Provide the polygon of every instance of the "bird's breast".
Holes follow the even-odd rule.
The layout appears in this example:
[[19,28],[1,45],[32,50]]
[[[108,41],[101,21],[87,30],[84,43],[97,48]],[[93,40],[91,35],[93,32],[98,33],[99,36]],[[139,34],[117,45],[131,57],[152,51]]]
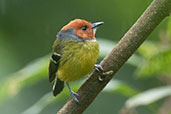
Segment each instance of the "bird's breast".
[[94,41],[85,41],[81,42],[71,41],[67,41],[69,42],[65,42],[62,52],[62,56],[60,62],[59,68],[57,74],[58,78],[59,78],[63,81],[69,82],[70,81],[76,80],[80,78],[89,73],[92,68],[93,70],[94,65],[96,62],[99,55],[99,46],[98,42]]

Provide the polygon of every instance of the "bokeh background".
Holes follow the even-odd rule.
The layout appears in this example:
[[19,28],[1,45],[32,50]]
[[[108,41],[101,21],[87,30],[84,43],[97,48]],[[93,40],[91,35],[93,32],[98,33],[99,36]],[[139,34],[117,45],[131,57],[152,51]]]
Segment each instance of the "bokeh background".
[[[84,19],[91,22],[102,21],[106,23],[98,29],[96,36],[100,44],[100,49],[101,53],[98,62],[104,58],[117,43],[127,31],[135,22],[152,1],[153,0],[100,0],[87,0],[83,1],[79,0],[17,0],[0,0],[0,114],[55,114],[65,103],[70,97],[68,90],[64,89],[63,93],[55,98],[53,97],[51,92],[52,86],[48,81],[48,64],[53,42],[55,40],[57,32],[66,24],[71,20],[78,18]],[[84,113],[85,114],[129,114],[166,114],[169,109],[169,104],[171,107],[171,77],[170,79],[171,73],[171,18],[168,17],[157,27],[145,42],[120,70],[108,85],[97,97]],[[74,90],[77,90],[86,78],[83,78],[70,84]]]

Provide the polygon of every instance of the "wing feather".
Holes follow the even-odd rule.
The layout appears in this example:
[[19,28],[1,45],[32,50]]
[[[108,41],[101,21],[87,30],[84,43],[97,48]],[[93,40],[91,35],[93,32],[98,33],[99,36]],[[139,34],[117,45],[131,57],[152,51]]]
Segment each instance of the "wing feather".
[[60,60],[61,56],[61,55],[57,53],[53,53],[51,57],[50,63],[49,66],[49,81],[51,82],[55,79],[57,70],[58,70]]

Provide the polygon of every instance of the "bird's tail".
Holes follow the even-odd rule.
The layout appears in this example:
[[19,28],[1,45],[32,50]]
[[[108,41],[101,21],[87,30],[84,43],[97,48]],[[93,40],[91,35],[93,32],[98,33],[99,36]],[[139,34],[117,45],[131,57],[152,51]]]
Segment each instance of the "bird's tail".
[[56,96],[63,90],[64,86],[64,82],[59,79],[56,77],[54,81],[53,88],[53,95]]

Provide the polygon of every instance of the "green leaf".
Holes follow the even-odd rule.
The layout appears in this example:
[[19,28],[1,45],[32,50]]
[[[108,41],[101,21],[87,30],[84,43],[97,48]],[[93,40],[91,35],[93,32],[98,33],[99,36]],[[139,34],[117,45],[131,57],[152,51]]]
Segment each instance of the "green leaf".
[[35,60],[19,71],[15,73],[14,73],[9,76],[5,80],[1,81],[0,92],[0,101],[2,101],[17,94],[20,90],[20,89],[24,88],[24,87],[37,82],[37,81],[41,80],[45,78],[47,78],[48,66],[49,55],[44,57],[43,57]]
[[169,37],[171,40],[171,18],[170,16],[168,23],[168,29]]
[[125,106],[128,108],[132,108],[143,105],[147,105],[152,103],[158,100],[168,96],[171,96],[171,86],[163,86],[165,87],[160,87],[148,90],[140,93],[130,98],[126,101]]
[[[52,92],[46,94],[42,97],[34,104],[23,112],[20,114],[40,114],[43,109],[45,108],[50,104],[54,103],[54,102],[56,103],[67,98],[67,97],[71,97],[69,93],[68,88],[65,88],[62,92],[61,94],[60,94],[56,97],[53,96]],[[72,90],[76,91],[80,85],[81,83],[81,81],[77,81],[77,83],[71,84],[71,86]]]
[[148,41],[144,42],[139,48],[138,51],[140,55],[146,59],[148,59],[155,55],[159,52],[160,48],[159,49],[160,44],[156,42],[152,41],[154,42]]
[[138,93],[138,91],[127,84],[121,81],[114,79],[116,80],[111,80],[107,86],[105,87],[103,91],[105,92],[118,93],[128,97],[132,96]]
[[171,74],[171,50],[167,50],[162,52],[161,52],[157,54],[156,55],[151,57],[146,63],[142,64],[141,68],[139,69],[138,74],[141,76],[153,76],[161,74],[164,74],[168,76]]
[[50,93],[45,94],[39,101],[34,104],[29,108],[20,114],[40,114],[40,113],[46,106],[52,102],[53,102],[54,98],[52,95],[51,91]]
[[[30,107],[27,109],[22,113],[20,114],[40,114],[42,110],[48,106],[50,104],[56,102],[56,103],[67,98],[67,97],[71,97],[68,90],[67,89],[66,87],[61,94],[56,97],[53,97],[51,92],[46,94],[41,98],[34,104]],[[138,93],[137,90],[134,89],[128,85],[118,80],[113,80],[104,88],[103,92],[119,93],[126,96],[132,96]],[[72,90],[76,91],[82,82],[83,81],[77,81],[77,82],[72,84],[71,86]]]

